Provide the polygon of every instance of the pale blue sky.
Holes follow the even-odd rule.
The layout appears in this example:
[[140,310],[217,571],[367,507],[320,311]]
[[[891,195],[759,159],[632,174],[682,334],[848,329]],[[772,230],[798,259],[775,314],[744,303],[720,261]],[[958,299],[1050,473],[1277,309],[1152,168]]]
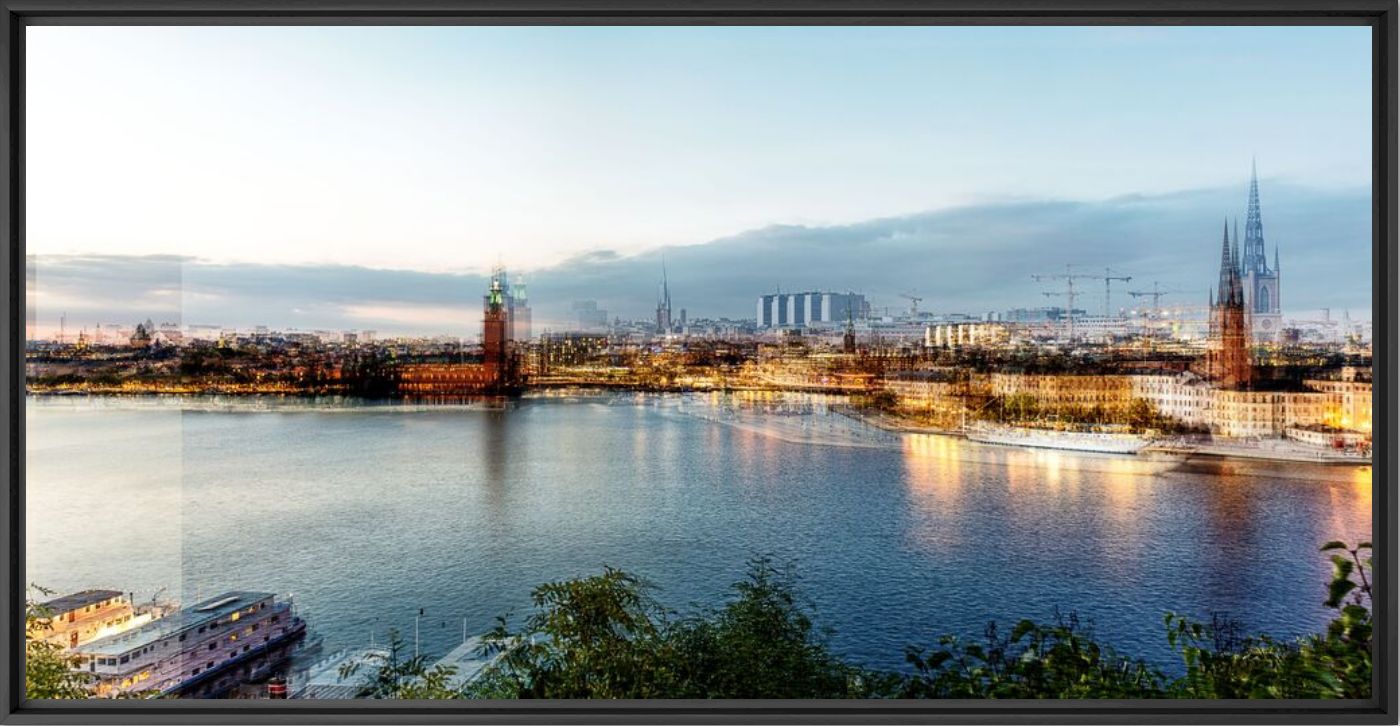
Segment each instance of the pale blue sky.
[[[1370,186],[1370,30],[1362,27],[961,28],[918,27],[150,28],[39,27],[28,29],[28,247],[38,254],[184,254],[222,263],[327,264],[449,272],[478,272],[498,260],[520,270],[548,268],[582,251],[609,250],[632,256],[667,246],[700,244],[770,225],[836,226],[976,204],[1036,201],[1092,202],[1209,189],[1241,189],[1238,200],[1202,225],[1217,230],[1220,216],[1241,213],[1250,157],[1257,154],[1264,183],[1367,194]],[[1287,229],[1271,228],[1266,192],[1266,233],[1302,245]]]

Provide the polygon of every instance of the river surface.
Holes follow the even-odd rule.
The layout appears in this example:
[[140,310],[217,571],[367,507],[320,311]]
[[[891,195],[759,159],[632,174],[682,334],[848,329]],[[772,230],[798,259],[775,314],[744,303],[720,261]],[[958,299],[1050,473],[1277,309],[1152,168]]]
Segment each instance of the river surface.
[[1328,565],[1316,548],[1329,539],[1371,538],[1371,468],[1230,461],[1168,461],[981,445],[946,436],[886,433],[831,412],[819,396],[611,395],[528,398],[508,406],[375,404],[284,399],[32,398],[27,402],[27,579],[63,593],[98,586],[190,603],[234,588],[289,593],[328,649],[364,645],[397,627],[412,644],[416,615],[422,652],[435,656],[493,625],[497,615],[527,612],[532,585],[618,566],[650,578],[661,601],[680,610],[719,603],[758,552],[793,562],[803,592],[838,653],[873,667],[901,668],[906,644],[931,644],[942,632],[977,637],[988,620],[1045,619],[1073,611],[1116,649],[1172,667],[1161,620],[1167,610],[1205,618],[1222,611],[1252,630],[1290,637],[1322,630]]

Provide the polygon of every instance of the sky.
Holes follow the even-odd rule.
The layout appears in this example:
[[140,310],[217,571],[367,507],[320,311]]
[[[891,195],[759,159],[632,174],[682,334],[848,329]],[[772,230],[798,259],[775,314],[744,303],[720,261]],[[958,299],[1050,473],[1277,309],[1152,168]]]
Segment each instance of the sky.
[[564,326],[573,300],[591,299],[623,318],[648,316],[664,256],[676,301],[694,316],[752,316],[755,296],[778,289],[859,289],[884,306],[903,304],[897,293],[916,290],[935,311],[976,311],[1047,304],[1029,275],[1069,265],[1120,270],[1138,283],[1205,292],[1218,259],[1220,220],[1243,215],[1251,161],[1257,157],[1268,246],[1282,245],[1284,312],[1305,315],[1324,306],[1360,314],[1370,306],[1370,34],[1361,27],[656,27],[261,28],[247,27],[37,27],[27,29],[27,251],[35,256],[38,324],[54,325],[61,310],[75,326],[164,316],[192,324],[359,328],[429,333],[477,326],[483,274],[495,263],[527,276],[537,319]]

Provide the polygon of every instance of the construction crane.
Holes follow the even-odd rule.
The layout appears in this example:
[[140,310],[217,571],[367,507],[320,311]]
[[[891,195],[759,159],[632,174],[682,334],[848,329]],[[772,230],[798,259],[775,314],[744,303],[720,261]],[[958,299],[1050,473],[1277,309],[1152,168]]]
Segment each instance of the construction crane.
[[[1182,290],[1161,288],[1158,282],[1154,281],[1151,290],[1129,290],[1128,293],[1132,298],[1150,297],[1152,301],[1152,311],[1148,328],[1159,334],[1162,323],[1160,309],[1160,298],[1165,295],[1182,292]],[[1149,346],[1155,349],[1155,342]]]
[[1062,293],[1043,293],[1046,297],[1059,296],[1065,296],[1067,303],[1067,336],[1069,343],[1074,341],[1074,309],[1075,301],[1080,293],[1076,291],[1075,284],[1076,280],[1101,279],[1105,276],[1077,273],[1073,272],[1072,265],[1066,264],[1064,273],[1048,274],[1033,274],[1032,278],[1038,282],[1049,281],[1064,281],[1067,289]]
[[1111,283],[1115,281],[1130,282],[1133,278],[1129,276],[1115,275],[1115,272],[1109,268],[1105,267],[1105,274],[1103,278],[1105,283],[1105,305],[1104,318],[1112,317],[1111,298]]
[[1151,290],[1128,291],[1129,295],[1135,298],[1146,297],[1150,297],[1152,300],[1153,318],[1159,317],[1160,301],[1160,297],[1170,294],[1182,292],[1180,290],[1174,289],[1161,289],[1158,282],[1154,282]]
[[918,304],[925,299],[910,292],[905,292],[898,295],[911,301],[911,316],[917,318],[918,314]]

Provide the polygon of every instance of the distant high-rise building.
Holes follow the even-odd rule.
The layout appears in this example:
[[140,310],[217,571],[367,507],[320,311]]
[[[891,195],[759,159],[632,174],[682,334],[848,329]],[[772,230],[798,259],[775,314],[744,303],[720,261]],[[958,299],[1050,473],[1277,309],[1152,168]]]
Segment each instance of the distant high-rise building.
[[869,315],[869,305],[863,294],[819,292],[813,291],[787,294],[781,293],[759,296],[756,309],[756,326],[760,328],[791,327],[836,326],[846,323],[848,319],[866,319]]
[[593,300],[575,301],[572,306],[578,328],[583,331],[602,329],[608,327],[608,311],[599,308],[597,302]]
[[[1241,272],[1244,295],[1244,305],[1254,340],[1276,341],[1282,326],[1279,281],[1279,258],[1277,244],[1274,249],[1274,265],[1270,268],[1263,232],[1257,175],[1257,168],[1252,167],[1247,209],[1244,244],[1242,253]],[[1238,228],[1236,228],[1235,241],[1238,246]]]
[[510,299],[508,307],[511,311],[513,327],[512,340],[528,342],[532,336],[532,313],[528,302],[527,285],[522,275],[517,275],[515,283],[509,290]]

